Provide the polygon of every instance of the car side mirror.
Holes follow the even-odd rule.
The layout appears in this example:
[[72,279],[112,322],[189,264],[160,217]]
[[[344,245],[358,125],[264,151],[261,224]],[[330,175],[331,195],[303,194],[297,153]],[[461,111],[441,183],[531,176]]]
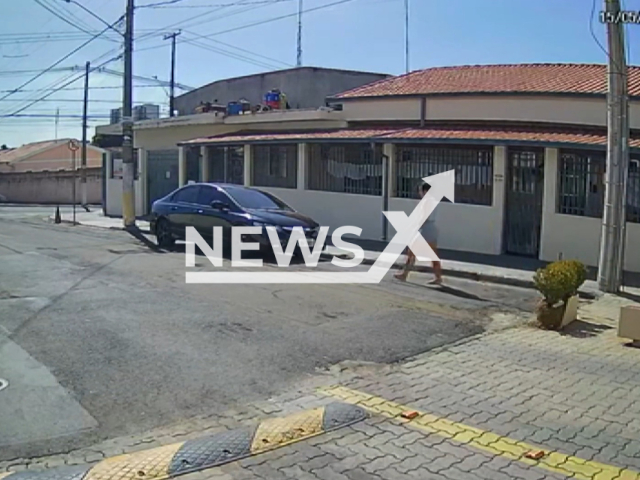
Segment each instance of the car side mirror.
[[211,203],[211,207],[216,210],[223,211],[227,211],[230,209],[229,205],[221,201],[214,201]]

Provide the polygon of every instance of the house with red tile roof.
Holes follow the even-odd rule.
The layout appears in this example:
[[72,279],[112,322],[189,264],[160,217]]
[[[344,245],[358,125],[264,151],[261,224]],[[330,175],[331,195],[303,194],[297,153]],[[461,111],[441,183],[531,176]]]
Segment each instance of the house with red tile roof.
[[[452,169],[456,170],[456,202],[441,205],[438,220],[441,248],[490,254],[522,255],[549,261],[572,257],[597,266],[603,209],[607,135],[607,69],[605,65],[577,64],[518,64],[430,68],[380,80],[327,96],[325,109],[264,112],[238,116],[181,117],[155,123],[152,128],[136,127],[136,143],[150,172],[158,150],[175,152],[170,164],[179,186],[190,180],[235,182],[266,189],[326,226],[358,225],[364,238],[381,239],[386,231],[381,210],[386,195],[390,210],[411,211],[417,203],[417,186],[423,177]],[[627,245],[640,245],[640,66],[628,68],[630,139],[630,160],[627,208]],[[629,248],[624,268],[640,273],[640,254]]]
[[[12,149],[0,150],[0,173],[16,173],[70,171],[74,169],[71,152],[68,146],[71,139],[59,139],[30,143]],[[104,150],[88,144],[87,149],[87,168],[101,168]],[[76,155],[75,169],[80,169],[80,151]]]

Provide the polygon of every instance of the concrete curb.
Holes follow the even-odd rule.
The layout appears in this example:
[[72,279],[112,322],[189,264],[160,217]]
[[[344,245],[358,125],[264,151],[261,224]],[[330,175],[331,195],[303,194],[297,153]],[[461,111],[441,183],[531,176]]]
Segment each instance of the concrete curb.
[[216,467],[266,452],[360,422],[369,416],[362,407],[341,402],[336,402],[323,407],[305,411],[285,417],[279,417],[268,419],[254,426],[221,432],[210,436],[104,459],[95,464],[56,468],[38,471],[5,472],[0,474],[1,480],[161,480]]
[[[476,272],[477,271],[443,268],[443,274],[451,277],[468,279],[476,281],[531,289],[535,289],[535,285],[533,279],[529,280],[518,278],[499,275]],[[580,290],[579,294],[581,298],[590,299],[594,299],[598,298],[599,294],[585,290]],[[419,265],[414,267],[414,271],[422,273],[433,273],[433,269],[428,266]],[[376,259],[366,258],[361,263],[365,265],[373,265]],[[320,256],[328,261],[337,255],[328,253],[324,253]],[[404,263],[399,262],[395,262],[392,267],[399,269],[404,267]]]

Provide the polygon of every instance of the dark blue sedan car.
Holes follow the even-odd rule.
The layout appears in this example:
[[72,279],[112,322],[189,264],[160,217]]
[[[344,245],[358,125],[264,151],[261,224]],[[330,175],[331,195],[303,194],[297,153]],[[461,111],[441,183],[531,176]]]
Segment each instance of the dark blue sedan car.
[[263,226],[262,233],[248,240],[260,242],[263,252],[269,252],[271,245],[265,226],[275,226],[281,241],[285,246],[293,227],[302,227],[308,240],[309,246],[313,246],[318,235],[319,225],[310,218],[295,211],[281,200],[271,194],[258,189],[228,184],[194,183],[180,188],[153,203],[152,207],[151,230],[156,236],[158,245],[162,248],[171,248],[177,239],[185,240],[185,227],[190,226],[194,227],[202,237],[211,241],[213,234],[213,227],[223,227],[224,241],[228,245],[231,226]]

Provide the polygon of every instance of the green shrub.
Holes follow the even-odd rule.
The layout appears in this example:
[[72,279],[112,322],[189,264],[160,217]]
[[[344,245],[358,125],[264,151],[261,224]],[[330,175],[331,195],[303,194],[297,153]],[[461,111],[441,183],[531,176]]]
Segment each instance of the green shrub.
[[572,296],[576,295],[580,287],[586,279],[587,272],[585,267],[581,262],[574,260],[563,260],[548,264],[546,267],[537,271],[534,276],[534,282],[537,289],[542,295],[544,302],[547,306],[551,307],[561,302],[565,302]]

